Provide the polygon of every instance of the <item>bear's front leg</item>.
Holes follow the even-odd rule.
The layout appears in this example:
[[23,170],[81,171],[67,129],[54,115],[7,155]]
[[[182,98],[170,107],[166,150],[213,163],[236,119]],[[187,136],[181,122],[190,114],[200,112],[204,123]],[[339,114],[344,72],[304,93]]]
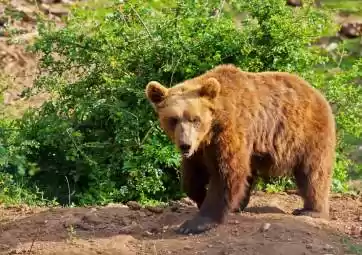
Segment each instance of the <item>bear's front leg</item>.
[[181,234],[198,234],[215,227],[217,224],[222,223],[228,208],[223,195],[223,189],[222,184],[219,179],[214,177],[210,181],[207,193],[205,199],[200,208],[200,210],[195,217],[191,219],[184,222],[179,228],[177,232]]
[[206,187],[209,182],[209,174],[206,167],[202,162],[202,156],[198,155],[201,153],[197,153],[190,158],[185,159],[184,157],[182,160],[182,166],[181,177],[182,188],[189,198],[193,200],[197,205],[198,208],[200,209],[203,203],[207,193]]
[[215,170],[210,173],[210,182],[206,197],[197,215],[192,219],[188,220],[181,225],[177,232],[183,234],[198,234],[211,229],[224,222],[225,218],[229,211],[236,211],[240,206],[240,201],[244,200],[248,189],[248,185],[247,178],[250,174],[249,161],[246,153],[241,153],[239,149],[238,153],[234,153],[229,150],[224,149],[218,153],[216,158],[217,160]]

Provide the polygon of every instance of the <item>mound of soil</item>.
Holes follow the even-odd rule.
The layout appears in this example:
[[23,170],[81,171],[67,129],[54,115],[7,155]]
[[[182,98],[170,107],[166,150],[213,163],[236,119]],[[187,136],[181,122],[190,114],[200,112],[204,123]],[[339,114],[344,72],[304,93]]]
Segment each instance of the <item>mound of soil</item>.
[[211,254],[278,254],[283,255],[296,254],[359,254],[361,247],[362,213],[362,197],[355,198],[347,197],[331,197],[331,221],[303,217],[296,217],[291,215],[292,210],[303,205],[300,197],[296,195],[278,194],[266,194],[257,192],[252,198],[250,204],[245,212],[238,214],[230,214],[226,223],[204,234],[192,236],[177,235],[174,230],[184,221],[197,212],[197,207],[179,202],[165,208],[140,208],[134,205],[112,205],[105,207],[77,208],[37,208],[21,207],[1,209],[0,214],[0,254],[155,254]]

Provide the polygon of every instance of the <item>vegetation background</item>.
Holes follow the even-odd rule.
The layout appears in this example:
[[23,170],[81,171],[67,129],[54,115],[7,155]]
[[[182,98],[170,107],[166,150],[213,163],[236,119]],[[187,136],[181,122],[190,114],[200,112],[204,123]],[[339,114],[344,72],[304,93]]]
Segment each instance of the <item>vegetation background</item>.
[[[362,54],[360,38],[340,41],[332,52],[321,45],[320,40],[334,35],[339,28],[335,21],[335,12],[347,10],[354,15],[362,15],[362,9],[358,1],[323,1],[323,8],[316,8],[311,1],[304,1],[303,8],[294,8],[286,5],[286,0],[210,1],[181,0],[149,1],[131,0],[127,1],[91,0],[83,3],[74,3],[70,14],[64,17],[61,26],[39,15],[36,19],[38,37],[29,47],[30,52],[38,58],[39,69],[32,87],[21,92],[24,98],[45,93],[50,96],[39,107],[30,108],[15,116],[10,114],[11,106],[2,107],[3,117],[0,121],[0,201],[8,203],[83,205],[135,200],[145,203],[164,202],[182,197],[179,184],[179,155],[159,127],[152,109],[144,96],[144,88],[148,81],[157,80],[169,86],[197,75],[221,63],[232,63],[247,71],[286,71],[299,74],[324,93],[335,111],[338,134],[337,160],[334,168],[333,192],[356,192],[347,183],[362,176],[361,151],[357,149],[362,143]],[[277,178],[268,183],[259,182],[258,189],[274,192],[294,188],[292,178]],[[24,20],[25,11],[12,12],[10,7],[5,15]],[[5,26],[2,30],[11,40],[20,33]],[[0,84],[6,89],[8,81],[6,77],[0,77]]]

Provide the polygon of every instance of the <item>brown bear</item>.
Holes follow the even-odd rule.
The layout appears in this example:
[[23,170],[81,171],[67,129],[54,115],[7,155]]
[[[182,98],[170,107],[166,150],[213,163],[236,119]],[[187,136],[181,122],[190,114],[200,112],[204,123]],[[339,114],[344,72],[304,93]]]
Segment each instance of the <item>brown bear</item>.
[[160,126],[182,153],[182,186],[187,195],[198,204],[199,211],[194,218],[183,223],[178,229],[178,233],[201,233],[223,222],[228,213],[243,209],[247,206],[256,176],[266,177],[294,175],[299,192],[304,201],[304,208],[295,210],[292,214],[329,218],[329,204],[328,200],[335,154],[335,123],[330,105],[318,91],[301,78],[293,74],[281,72],[265,72],[257,73],[245,72],[230,64],[218,66],[197,77],[185,81],[170,88],[166,88],[156,81],[149,82],[146,88],[146,94],[158,115]]

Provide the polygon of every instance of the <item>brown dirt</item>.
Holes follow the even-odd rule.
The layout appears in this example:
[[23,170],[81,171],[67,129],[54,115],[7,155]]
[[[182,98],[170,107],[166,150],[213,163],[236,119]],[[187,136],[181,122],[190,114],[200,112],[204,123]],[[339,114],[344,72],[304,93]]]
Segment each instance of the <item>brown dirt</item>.
[[301,206],[301,200],[298,195],[276,194],[266,194],[258,192],[253,195],[247,211],[240,214],[230,214],[229,218],[226,223],[213,230],[200,235],[188,236],[177,235],[174,230],[179,224],[193,215],[198,210],[193,206],[188,206],[184,203],[166,207],[163,212],[154,213],[144,208],[135,210],[123,205],[112,205],[105,207],[81,208],[36,208],[22,207],[4,208],[0,210],[0,254],[180,254],[286,254],[361,254],[360,246],[356,246],[355,253],[348,251],[348,247],[342,243],[342,238],[348,235],[354,245],[362,245],[362,197],[331,197],[331,220],[312,219],[307,217],[295,217],[290,214],[294,208]]
[[[32,87],[37,71],[38,60],[36,56],[27,51],[26,47],[32,44],[35,39],[38,35],[36,25],[36,14],[46,19],[54,21],[59,27],[63,24],[60,16],[64,14],[59,12],[63,10],[61,4],[44,4],[36,5],[30,1],[22,0],[5,0],[0,2],[0,92],[3,98],[3,102],[0,106],[0,111],[4,116],[13,117],[21,117],[28,108],[37,108],[50,96],[46,93],[39,93],[30,97],[21,96],[24,90]],[[7,11],[13,13],[7,15]]]

